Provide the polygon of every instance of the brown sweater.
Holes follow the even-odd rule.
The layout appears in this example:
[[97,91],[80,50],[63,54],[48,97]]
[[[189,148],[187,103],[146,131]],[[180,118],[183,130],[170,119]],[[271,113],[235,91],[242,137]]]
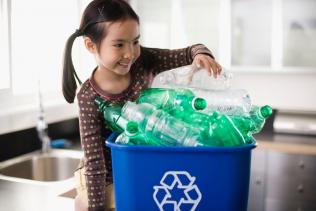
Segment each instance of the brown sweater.
[[105,146],[104,140],[111,132],[105,124],[102,114],[97,111],[97,107],[94,101],[97,96],[101,96],[104,100],[109,100],[114,103],[123,104],[128,100],[133,101],[137,98],[142,90],[149,87],[155,75],[161,72],[178,67],[191,64],[196,54],[206,54],[213,57],[211,52],[203,45],[199,44],[193,46],[181,49],[174,50],[147,48],[141,47],[141,52],[140,56],[132,66],[131,69],[132,80],[128,88],[119,94],[110,94],[100,89],[95,82],[92,77],[83,83],[77,95],[79,107],[80,133],[81,139],[81,143],[84,153],[84,166],[86,171],[86,175],[89,210],[104,210],[105,197],[104,186],[113,183],[112,173],[111,156],[110,149]]

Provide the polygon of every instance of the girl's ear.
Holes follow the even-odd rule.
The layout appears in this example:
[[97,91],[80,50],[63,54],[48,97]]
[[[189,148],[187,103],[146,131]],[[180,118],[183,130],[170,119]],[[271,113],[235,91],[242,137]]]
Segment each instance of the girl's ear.
[[92,41],[89,37],[84,37],[84,43],[86,48],[90,53],[95,54],[97,53],[97,47],[95,43],[93,42]]

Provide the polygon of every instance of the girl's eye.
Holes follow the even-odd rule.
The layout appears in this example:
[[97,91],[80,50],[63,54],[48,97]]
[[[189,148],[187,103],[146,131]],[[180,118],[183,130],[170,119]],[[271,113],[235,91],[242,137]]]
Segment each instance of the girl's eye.
[[119,48],[123,47],[123,44],[119,43],[121,44],[115,44],[114,46]]

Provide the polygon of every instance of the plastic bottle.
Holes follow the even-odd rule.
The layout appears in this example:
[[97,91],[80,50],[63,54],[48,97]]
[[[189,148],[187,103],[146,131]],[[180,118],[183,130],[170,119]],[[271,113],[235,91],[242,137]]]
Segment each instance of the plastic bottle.
[[273,111],[271,107],[267,105],[261,107],[257,106],[252,106],[251,110],[248,115],[234,116],[231,117],[234,123],[240,131],[247,142],[251,141],[253,133],[254,134],[255,134],[259,133],[262,129],[265,123],[266,119],[270,116],[271,116]]
[[187,89],[172,89],[154,88],[150,88],[141,92],[141,94],[137,100],[137,103],[149,103],[155,106],[156,108],[166,110],[164,111],[169,111],[177,109],[178,110],[189,112],[189,111],[202,110],[206,107],[206,102],[204,99],[196,97],[195,96],[192,91],[191,91]]
[[127,102],[122,109],[122,115],[127,119],[131,121],[136,121],[140,127],[141,130],[145,133],[147,137],[153,137],[161,141],[164,145],[169,146],[181,145],[186,146],[235,146],[245,144],[245,141],[243,137],[229,117],[225,115],[219,115],[216,113],[212,114],[212,117],[208,119],[205,118],[200,120],[199,124],[189,124],[174,117],[160,109],[155,109],[154,106],[147,103],[136,104],[131,102]]
[[[233,122],[231,118],[224,114],[220,114],[211,124],[211,128],[210,126],[209,133],[210,139],[208,139],[216,142],[216,145],[223,146],[238,146],[246,144],[246,142],[244,138],[239,130]],[[209,143],[205,143],[205,145],[212,145]]]
[[208,74],[207,70],[202,68],[198,68],[193,65],[183,66],[178,68],[163,72],[156,76],[153,82],[152,87],[170,88],[181,87],[185,87],[200,88],[212,90],[224,90],[229,88],[231,84],[232,74],[226,71],[222,71],[220,75],[216,78]]
[[131,121],[127,123],[124,133],[123,131],[117,138],[116,137],[115,143],[133,145],[147,145],[147,141],[145,136],[140,132],[138,128],[138,124],[135,122]]
[[156,109],[153,105],[146,103],[136,104],[131,102],[127,102],[122,109],[122,114],[127,120],[137,122],[141,129],[147,137],[151,138],[152,137],[161,141],[161,144],[167,146],[175,146],[179,145],[186,146],[195,146],[199,145],[202,139],[200,132],[197,128],[192,127],[188,124],[182,121],[177,119],[169,114],[160,109]]
[[207,104],[207,106],[204,110],[200,111],[204,113],[210,114],[213,112],[217,112],[221,114],[232,115],[242,115],[246,113],[249,113],[251,108],[251,100],[249,95],[247,91],[242,89],[216,90],[194,89],[192,89],[195,95],[206,100]]
[[107,124],[113,132],[114,131],[119,132],[119,133],[123,132],[128,122],[128,121],[121,116],[121,107],[117,105],[111,105],[109,104],[104,100],[100,97],[95,98],[95,102],[98,106],[98,110],[103,113],[103,116]]

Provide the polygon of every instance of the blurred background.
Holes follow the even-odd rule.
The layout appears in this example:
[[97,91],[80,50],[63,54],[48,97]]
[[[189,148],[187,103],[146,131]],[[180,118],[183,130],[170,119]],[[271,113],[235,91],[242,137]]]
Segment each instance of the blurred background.
[[[276,109],[299,112],[316,112],[316,1],[311,0],[172,0],[148,1],[144,0],[130,0],[131,4],[141,18],[141,45],[160,48],[179,48],[201,42],[211,49],[219,63],[226,69],[234,73],[233,87],[247,89],[255,105],[269,104]],[[0,133],[27,127],[35,123],[34,115],[27,115],[38,108],[37,96],[39,88],[43,96],[43,104],[47,112],[46,117],[47,121],[52,122],[77,116],[77,110],[75,105],[67,105],[61,94],[61,71],[63,50],[66,39],[79,27],[81,13],[89,1],[85,0],[51,1],[41,1],[37,0],[19,1],[0,0],[0,11],[0,54]],[[74,64],[82,81],[88,78],[95,65],[94,58],[85,50],[81,37],[75,41],[73,52]],[[26,115],[28,120],[14,120],[14,115]],[[54,111],[56,107],[60,110],[57,115]],[[14,124],[10,125],[11,120]]]

